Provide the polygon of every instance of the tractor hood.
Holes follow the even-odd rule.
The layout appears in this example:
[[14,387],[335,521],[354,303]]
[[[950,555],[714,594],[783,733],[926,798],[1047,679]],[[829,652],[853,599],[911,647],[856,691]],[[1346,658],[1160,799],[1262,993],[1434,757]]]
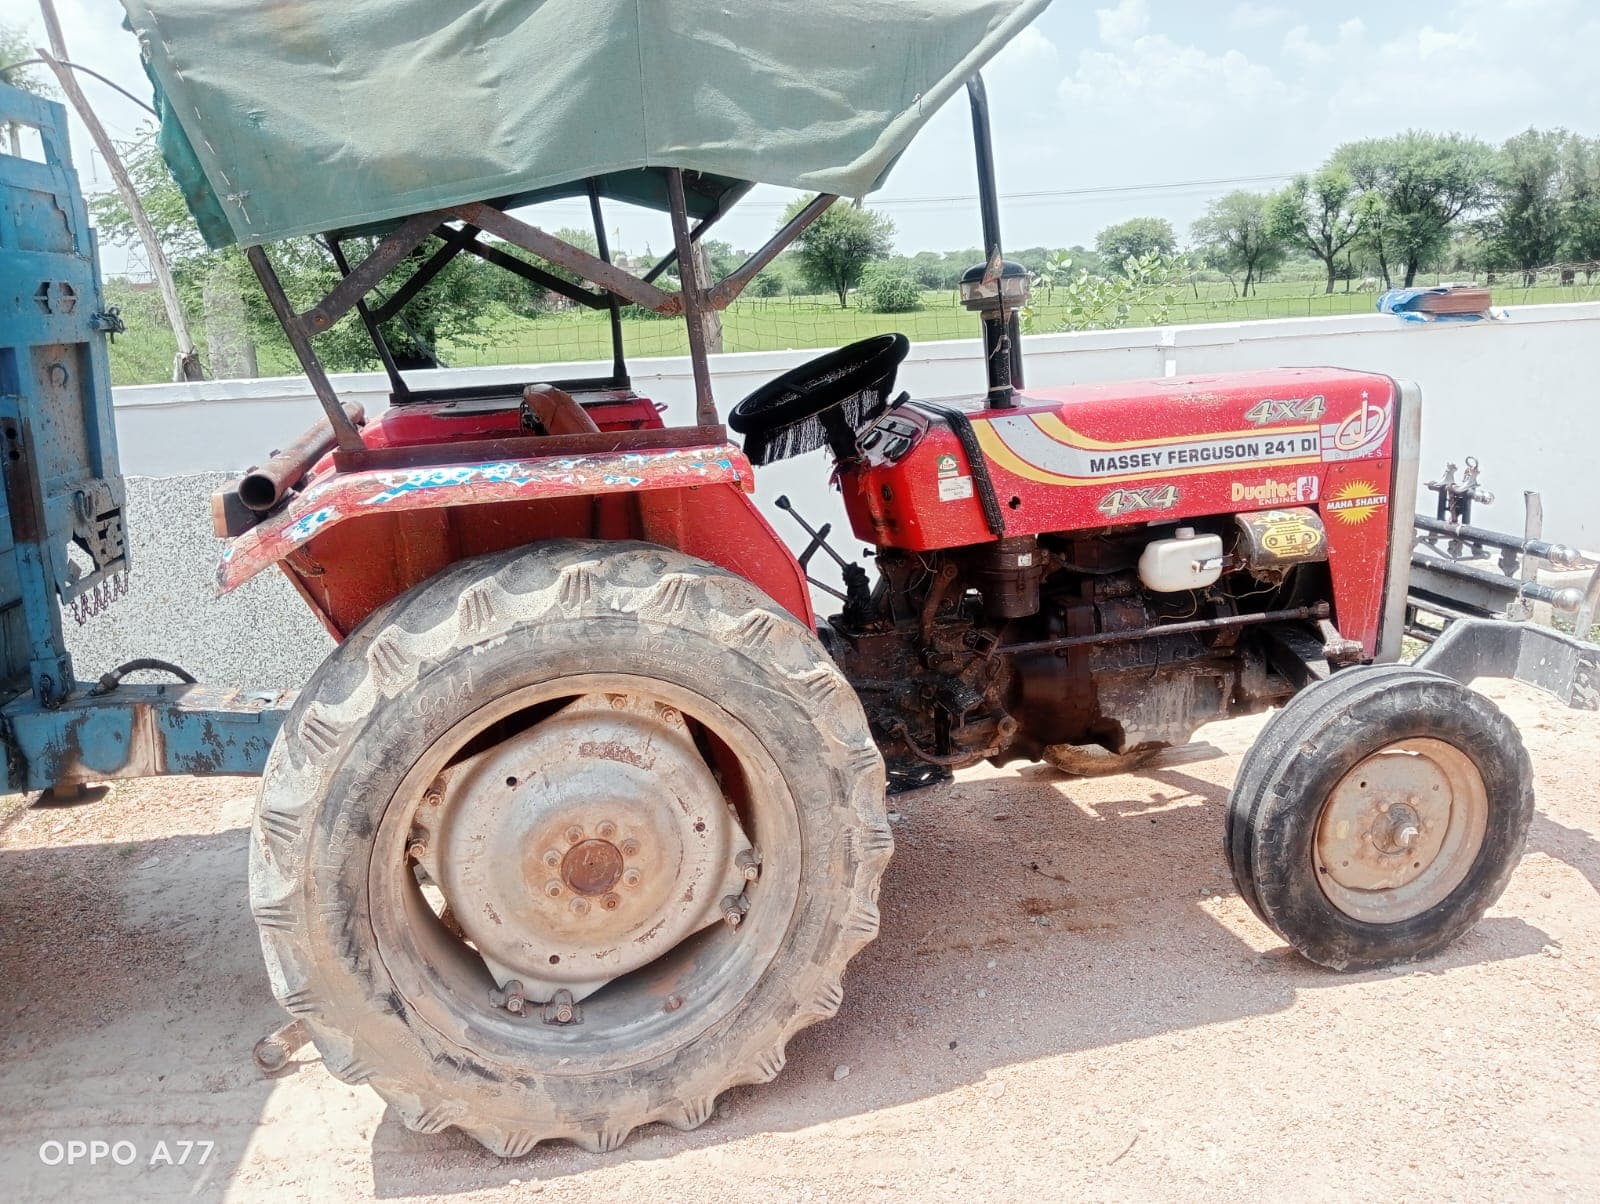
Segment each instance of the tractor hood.
[[122,0],[155,87],[163,152],[209,245],[253,245],[302,234],[369,230],[414,213],[485,200],[515,204],[579,193],[594,176],[604,195],[665,208],[664,168],[689,171],[690,213],[705,214],[739,180],[859,197],[879,187],[899,154],[944,101],[1049,3],[1041,0],[515,0]]

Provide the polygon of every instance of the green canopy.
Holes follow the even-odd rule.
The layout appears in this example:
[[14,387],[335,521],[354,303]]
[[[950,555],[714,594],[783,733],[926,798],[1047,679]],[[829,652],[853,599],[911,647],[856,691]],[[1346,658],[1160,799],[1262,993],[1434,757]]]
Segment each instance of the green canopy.
[[156,89],[163,152],[209,245],[253,245],[302,234],[355,229],[480,199],[519,203],[573,193],[597,176],[606,195],[665,207],[662,168],[692,171],[690,209],[704,214],[733,181],[753,181],[857,197],[876,189],[918,129],[962,83],[1049,3],[1042,0],[122,0]]

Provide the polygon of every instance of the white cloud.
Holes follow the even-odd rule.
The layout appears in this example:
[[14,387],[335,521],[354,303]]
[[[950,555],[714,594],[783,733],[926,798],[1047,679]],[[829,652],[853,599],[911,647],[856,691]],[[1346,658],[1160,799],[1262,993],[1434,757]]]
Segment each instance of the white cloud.
[[1234,6],[1229,18],[1230,26],[1238,30],[1253,30],[1267,28],[1277,25],[1288,19],[1289,14],[1287,10],[1276,5],[1252,3],[1247,0]]
[[1283,102],[1292,90],[1271,69],[1232,49],[1214,54],[1194,45],[1180,44],[1163,34],[1145,35],[1124,48],[1082,51],[1073,70],[1058,85],[1058,96],[1073,110],[1091,109],[1123,112],[1131,124],[1176,128],[1206,127],[1225,114],[1247,114],[1266,104]]
[[1100,40],[1110,46],[1129,46],[1146,33],[1151,23],[1146,0],[1120,0],[1116,7],[1096,9],[1095,13]]

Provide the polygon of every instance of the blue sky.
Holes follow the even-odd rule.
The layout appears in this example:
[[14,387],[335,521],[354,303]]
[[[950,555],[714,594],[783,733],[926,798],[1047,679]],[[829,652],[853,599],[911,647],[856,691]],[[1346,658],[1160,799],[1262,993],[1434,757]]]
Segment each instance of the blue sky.
[[[1009,246],[1086,244],[1105,223],[1147,213],[1167,217],[1184,233],[1209,198],[1235,186],[1269,188],[1273,177],[1315,167],[1342,141],[1414,128],[1458,131],[1497,141],[1531,125],[1600,133],[1600,4],[1589,0],[1434,0],[1426,5],[1354,1],[1339,5],[1251,0],[1108,0],[1099,4],[1059,0],[990,66],[988,77],[1001,191],[1015,196],[1004,207],[1003,230]],[[902,251],[955,248],[978,241],[969,129],[963,104],[951,104],[929,124],[875,200],[896,219]],[[144,96],[146,88],[117,0],[57,0],[72,55]],[[764,188],[752,196],[750,211],[724,223],[725,237],[753,246],[769,233],[786,195]],[[119,139],[134,136],[142,114],[91,80],[85,85]],[[667,244],[665,226],[651,219],[624,219],[623,247]],[[87,134],[74,130],[75,152],[89,186],[110,186],[103,168],[89,159]],[[581,210],[556,207],[542,219],[553,227],[581,217]],[[1083,194],[1079,190],[1174,184],[1180,186]],[[15,5],[39,29],[31,4]]]

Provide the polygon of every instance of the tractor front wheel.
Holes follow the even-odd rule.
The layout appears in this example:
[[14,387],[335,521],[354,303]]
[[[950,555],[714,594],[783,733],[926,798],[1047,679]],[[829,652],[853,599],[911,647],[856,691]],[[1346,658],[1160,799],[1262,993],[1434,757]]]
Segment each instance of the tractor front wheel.
[[328,1068],[345,1081],[370,1083],[415,1131],[460,1127],[502,1156],[521,1156],[545,1139],[566,1138],[593,1150],[611,1149],[651,1120],[691,1129],[706,1120],[722,1090],[776,1076],[793,1032],[838,1010],[844,966],[878,931],[877,883],[892,849],[884,802],[884,770],[857,698],[812,633],[746,581],[708,564],[651,545],[564,541],[463,562],[379,610],[318,669],[286,721],[265,772],[251,846],[251,896],[275,995],[307,1024]]
[[1533,812],[1530,762],[1515,727],[1487,698],[1443,676],[1402,666],[1345,670],[1302,691],[1275,716],[1244,759],[1228,809],[1227,853],[1238,890],[1257,915],[1310,960],[1340,970],[1368,969],[1413,960],[1436,953],[1472,926],[1501,894],[1521,853]]

